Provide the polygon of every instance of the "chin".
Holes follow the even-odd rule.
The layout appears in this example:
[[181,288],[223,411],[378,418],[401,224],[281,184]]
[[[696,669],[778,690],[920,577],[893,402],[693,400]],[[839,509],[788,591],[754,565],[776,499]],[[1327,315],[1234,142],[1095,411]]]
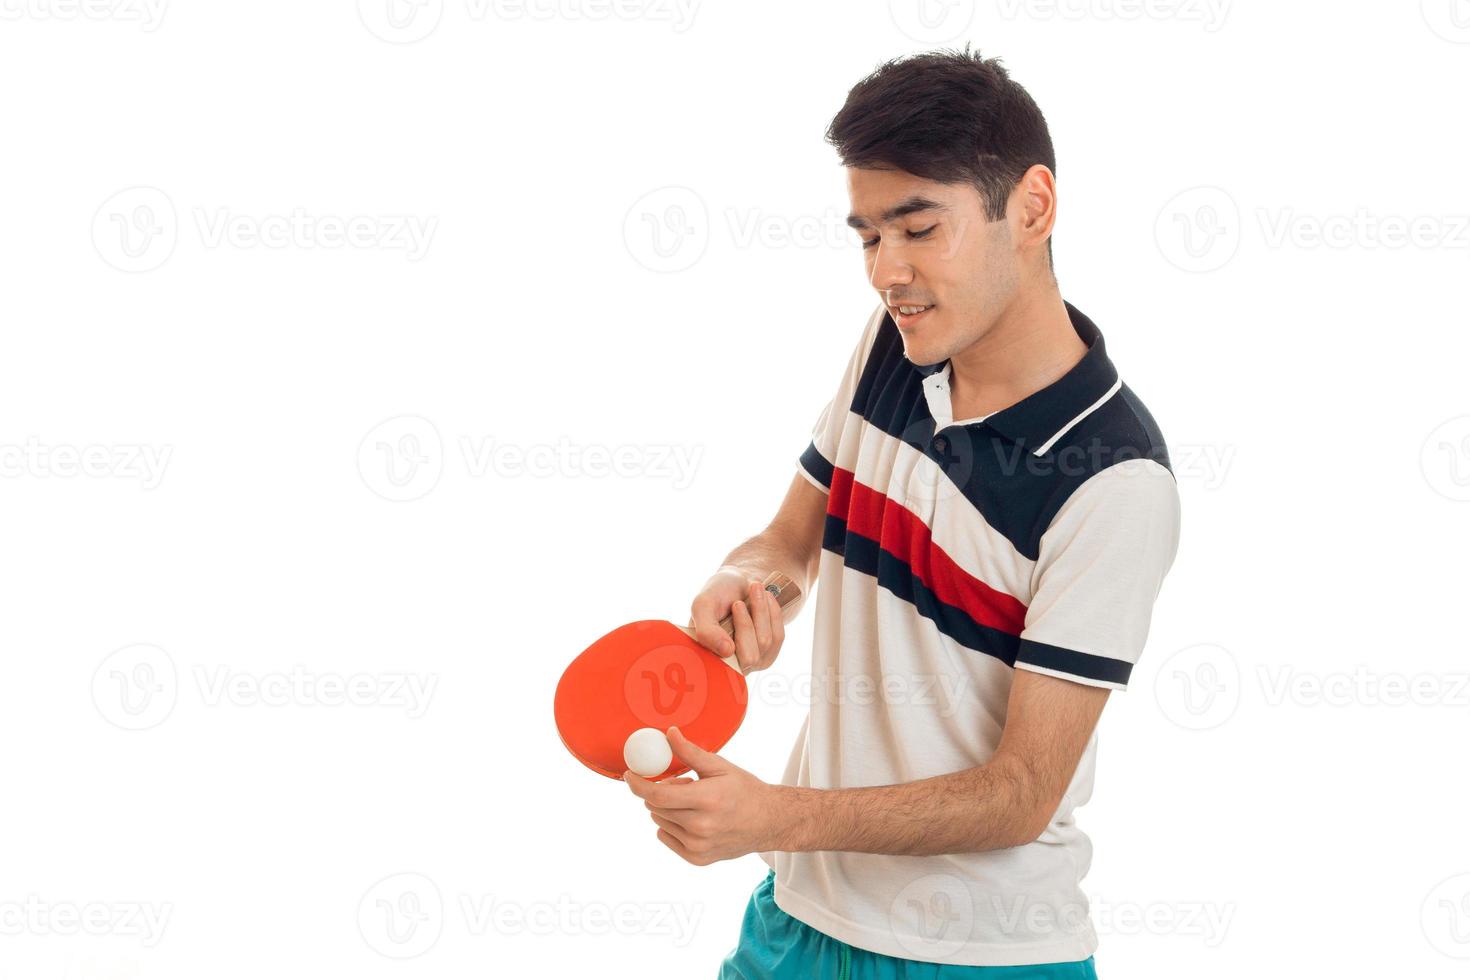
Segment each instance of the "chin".
[[927,367],[941,363],[947,358],[942,351],[930,349],[925,345],[913,343],[909,338],[905,337],[903,339],[905,357],[912,363],[920,367]]

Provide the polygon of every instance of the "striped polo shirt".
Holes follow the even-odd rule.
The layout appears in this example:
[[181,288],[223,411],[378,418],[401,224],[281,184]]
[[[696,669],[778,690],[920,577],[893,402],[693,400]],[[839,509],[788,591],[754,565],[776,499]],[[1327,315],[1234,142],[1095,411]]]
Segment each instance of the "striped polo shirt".
[[[983,765],[999,745],[1014,669],[1024,669],[1123,691],[1145,643],[1153,603],[1176,552],[1180,503],[1165,444],[1151,414],[1118,376],[1097,326],[1068,302],[1066,312],[1088,351],[1062,378],[1011,406],[978,419],[952,419],[948,363],[921,368],[906,359],[899,331],[883,305],[872,314],[798,467],[828,498],[815,601],[811,705],[783,778],[784,784],[826,789],[903,783]],[[776,870],[776,903],[791,916],[854,946],[909,959],[969,965],[1017,965],[1086,959],[1097,945],[1080,882],[1090,865],[1091,845],[1072,815],[1090,797],[1096,745],[1094,733],[1056,814],[1038,840],[1015,848],[938,856],[902,856],[841,852],[767,852],[760,856]]]

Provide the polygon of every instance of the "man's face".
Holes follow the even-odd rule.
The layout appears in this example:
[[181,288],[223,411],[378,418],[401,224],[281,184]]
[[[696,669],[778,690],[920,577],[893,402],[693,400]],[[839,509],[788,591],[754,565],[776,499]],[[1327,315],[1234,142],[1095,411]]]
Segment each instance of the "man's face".
[[[1008,221],[988,221],[980,193],[971,185],[937,183],[900,170],[846,169],[852,214],[847,221],[861,237],[867,276],[898,325],[908,359],[918,365],[936,364],[970,346],[986,334],[1013,297],[1020,281],[1019,254],[1013,246]],[[899,307],[931,306],[917,315],[905,315]]]

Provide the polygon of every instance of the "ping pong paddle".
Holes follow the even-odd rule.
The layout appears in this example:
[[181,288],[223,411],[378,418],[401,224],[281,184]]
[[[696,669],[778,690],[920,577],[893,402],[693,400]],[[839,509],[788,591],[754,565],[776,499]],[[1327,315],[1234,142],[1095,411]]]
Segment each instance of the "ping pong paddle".
[[[554,707],[556,725],[563,742],[574,757],[593,771],[620,781],[625,770],[624,745],[630,734],[643,727],[665,731],[676,724],[687,738],[714,753],[734,735],[744,717],[748,699],[745,677],[735,656],[721,658],[694,639],[694,630],[660,620],[646,620],[625,624],[601,637],[575,658],[562,675],[556,689]],[[784,610],[800,596],[800,590],[788,576],[775,571],[762,582]],[[675,758],[658,779],[678,775],[690,768]],[[718,623],[728,635],[735,635],[731,614]]]

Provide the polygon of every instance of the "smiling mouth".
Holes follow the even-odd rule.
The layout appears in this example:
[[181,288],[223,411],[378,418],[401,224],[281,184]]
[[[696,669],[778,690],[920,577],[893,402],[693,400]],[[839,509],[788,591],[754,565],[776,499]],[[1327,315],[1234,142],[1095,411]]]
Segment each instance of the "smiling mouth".
[[918,320],[934,308],[934,305],[913,305],[905,304],[893,308],[897,325],[902,328],[906,328],[916,324]]

